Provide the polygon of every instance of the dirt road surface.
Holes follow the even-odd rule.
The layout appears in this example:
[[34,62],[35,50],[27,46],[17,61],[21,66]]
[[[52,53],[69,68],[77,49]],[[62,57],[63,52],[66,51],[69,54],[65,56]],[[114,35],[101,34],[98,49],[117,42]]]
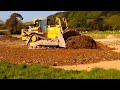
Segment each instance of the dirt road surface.
[[115,69],[120,70],[120,60],[117,60],[113,61],[104,61],[99,63],[95,63],[82,65],[78,65],[66,66],[58,66],[54,68],[61,68],[67,70],[85,70],[89,71],[93,69],[94,68],[98,68],[111,69]]

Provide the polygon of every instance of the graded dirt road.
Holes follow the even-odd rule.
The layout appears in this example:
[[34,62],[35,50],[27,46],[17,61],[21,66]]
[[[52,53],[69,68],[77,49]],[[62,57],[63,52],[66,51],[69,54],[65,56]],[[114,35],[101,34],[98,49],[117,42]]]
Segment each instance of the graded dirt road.
[[67,70],[85,70],[89,71],[93,69],[94,68],[98,68],[111,69],[115,69],[120,70],[120,60],[116,60],[114,61],[105,61],[97,63],[88,64],[84,64],[83,66],[83,64],[79,65],[65,66],[58,66],[54,68],[61,68]]
[[[38,64],[51,66],[57,68],[64,68],[70,70],[68,69],[79,70],[89,70],[94,67],[97,66],[101,67],[100,66],[104,68],[105,67],[111,67],[111,68],[115,67],[120,69],[120,62],[119,64],[120,57],[120,53],[118,52],[113,51],[109,48],[107,46],[115,47],[115,46],[119,48],[120,43],[120,39],[111,41],[113,40],[108,41],[102,40],[95,40],[98,41],[98,45],[103,49],[66,49],[58,48],[36,49],[28,49],[28,48],[22,40],[17,38],[8,37],[2,36],[4,37],[0,37],[0,61],[4,61],[18,63],[23,63]],[[101,43],[105,44],[103,45],[99,44]],[[102,63],[102,64],[100,63],[101,61]],[[114,42],[114,46],[113,44]]]

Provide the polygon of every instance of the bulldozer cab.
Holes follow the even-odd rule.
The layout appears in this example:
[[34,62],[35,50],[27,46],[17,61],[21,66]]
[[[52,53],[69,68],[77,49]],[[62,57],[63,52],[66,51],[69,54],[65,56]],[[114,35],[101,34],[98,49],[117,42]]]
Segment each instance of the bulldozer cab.
[[50,27],[56,27],[56,25],[57,25],[61,26],[63,30],[68,28],[66,18],[63,18],[61,19],[57,17],[56,18],[48,19],[50,18],[45,18],[35,19],[33,20],[34,26],[39,27],[41,27],[42,31],[43,32],[47,32],[47,28]]
[[54,17],[50,18],[44,18],[34,19],[33,24],[34,22],[34,24],[38,29],[37,28],[38,32],[39,33],[43,33],[44,34],[46,38],[56,38],[54,37],[58,36],[59,33],[63,33],[64,30],[68,28],[66,18],[63,18]]
[[39,28],[40,27],[41,28],[41,32],[47,32],[47,28],[48,22],[49,20],[45,18],[46,19],[34,19],[34,26],[38,27]]

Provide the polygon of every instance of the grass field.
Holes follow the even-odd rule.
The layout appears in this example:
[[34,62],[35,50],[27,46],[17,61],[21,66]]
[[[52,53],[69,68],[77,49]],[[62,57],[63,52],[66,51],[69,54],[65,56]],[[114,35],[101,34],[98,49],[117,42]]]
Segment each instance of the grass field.
[[95,68],[89,72],[87,71],[71,71],[73,70],[68,71],[60,69],[52,68],[47,66],[37,65],[20,64],[16,64],[4,62],[0,62],[0,79],[120,79],[120,71],[111,69],[112,70],[108,70],[97,68]]
[[114,38],[120,38],[120,31],[103,31],[105,32],[99,31],[91,31],[93,32],[81,33],[88,36],[90,36],[94,39],[105,39],[110,35]]
[[0,30],[0,35],[4,35],[8,33],[8,30]]

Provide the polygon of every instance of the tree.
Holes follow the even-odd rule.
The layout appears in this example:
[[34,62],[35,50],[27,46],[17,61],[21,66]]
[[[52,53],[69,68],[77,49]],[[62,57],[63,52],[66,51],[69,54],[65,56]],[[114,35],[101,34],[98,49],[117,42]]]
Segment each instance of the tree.
[[104,19],[99,16],[98,16],[94,18],[93,23],[93,29],[96,30],[103,30],[103,23]]
[[82,27],[86,27],[87,21],[86,17],[81,17],[83,18],[78,18],[77,20],[78,24],[77,25],[78,27],[76,28]]
[[0,29],[2,30],[6,29],[6,25],[3,23],[4,24],[0,24]]
[[77,28],[78,24],[77,26],[78,22],[74,19],[72,20],[70,20],[68,24],[68,27],[71,28]]
[[21,21],[22,19],[23,21],[23,17],[19,14],[17,13],[13,13],[10,17],[10,18],[6,20],[6,26],[8,27],[10,34],[13,34],[17,32],[18,19],[19,17]]
[[21,29],[25,28],[24,27],[24,24],[20,21],[22,20],[18,20],[17,29],[16,34],[20,34],[21,33]]

